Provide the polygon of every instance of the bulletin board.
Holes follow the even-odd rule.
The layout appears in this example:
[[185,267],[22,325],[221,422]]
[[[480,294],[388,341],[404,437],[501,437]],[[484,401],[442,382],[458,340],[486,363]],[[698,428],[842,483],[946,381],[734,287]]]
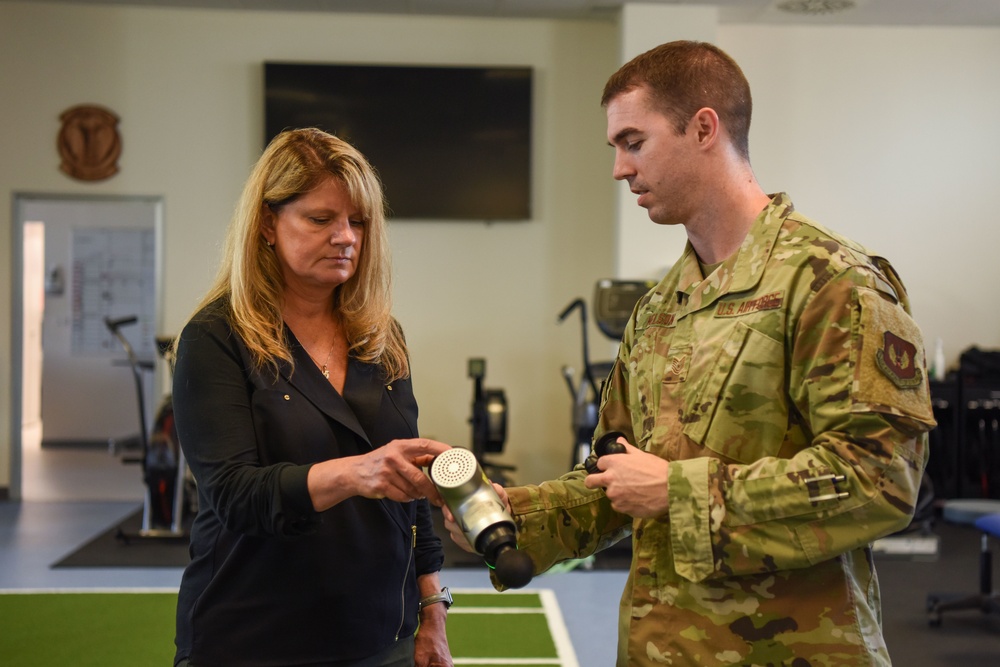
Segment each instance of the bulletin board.
[[74,356],[121,356],[121,344],[111,335],[104,322],[105,317],[117,318],[136,316],[139,322],[122,329],[140,359],[152,359],[155,355],[155,231],[148,228],[80,228],[72,229],[71,253],[71,351]]

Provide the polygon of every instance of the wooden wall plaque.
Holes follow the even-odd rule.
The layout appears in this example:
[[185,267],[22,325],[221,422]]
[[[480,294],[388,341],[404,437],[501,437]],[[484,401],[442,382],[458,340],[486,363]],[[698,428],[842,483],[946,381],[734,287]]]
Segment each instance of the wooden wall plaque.
[[117,128],[119,120],[117,115],[105,108],[93,105],[78,105],[64,111],[60,116],[62,125],[56,142],[61,159],[60,170],[73,178],[84,181],[97,181],[106,179],[117,173],[119,169],[117,163],[121,153],[121,139]]

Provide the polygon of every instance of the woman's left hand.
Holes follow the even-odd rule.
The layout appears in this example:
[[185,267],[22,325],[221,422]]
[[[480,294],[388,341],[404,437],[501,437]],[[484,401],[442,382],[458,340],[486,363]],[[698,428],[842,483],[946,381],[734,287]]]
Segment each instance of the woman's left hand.
[[[415,667],[454,667],[447,640],[445,629],[445,621],[447,612],[442,605],[433,605],[425,612],[421,613],[420,626],[415,637],[415,646],[414,663]],[[432,607],[438,607],[434,613],[428,613]]]

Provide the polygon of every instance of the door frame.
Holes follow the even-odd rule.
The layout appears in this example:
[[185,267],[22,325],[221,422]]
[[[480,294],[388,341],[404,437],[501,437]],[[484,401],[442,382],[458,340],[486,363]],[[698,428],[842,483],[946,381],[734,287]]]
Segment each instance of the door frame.
[[[25,205],[29,202],[56,201],[76,201],[84,204],[91,203],[139,202],[152,205],[154,213],[154,296],[154,328],[159,331],[163,321],[163,293],[164,201],[162,196],[148,195],[92,195],[57,193],[14,192],[12,196],[13,213],[12,222],[11,347],[10,408],[10,500],[21,501],[23,494],[23,444],[22,440],[24,315],[24,264],[23,257]],[[154,376],[153,387],[161,386],[158,369]]]

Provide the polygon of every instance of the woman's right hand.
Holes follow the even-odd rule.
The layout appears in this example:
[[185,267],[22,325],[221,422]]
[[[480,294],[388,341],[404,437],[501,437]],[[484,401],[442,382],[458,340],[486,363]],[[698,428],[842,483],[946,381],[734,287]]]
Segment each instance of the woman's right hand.
[[416,499],[428,498],[436,506],[443,502],[435,486],[423,469],[431,463],[436,456],[450,449],[449,445],[435,441],[422,439],[393,440],[369,453],[357,458],[353,466],[359,488],[358,495],[370,498],[386,498],[400,502]]
[[432,503],[440,506],[443,502],[435,486],[423,469],[431,463],[435,457],[451,448],[448,444],[422,438],[394,440],[363,455],[333,459],[316,464],[309,470],[308,483],[314,507],[317,511],[322,511],[351,496],[379,499],[385,498],[398,502],[427,498]]

